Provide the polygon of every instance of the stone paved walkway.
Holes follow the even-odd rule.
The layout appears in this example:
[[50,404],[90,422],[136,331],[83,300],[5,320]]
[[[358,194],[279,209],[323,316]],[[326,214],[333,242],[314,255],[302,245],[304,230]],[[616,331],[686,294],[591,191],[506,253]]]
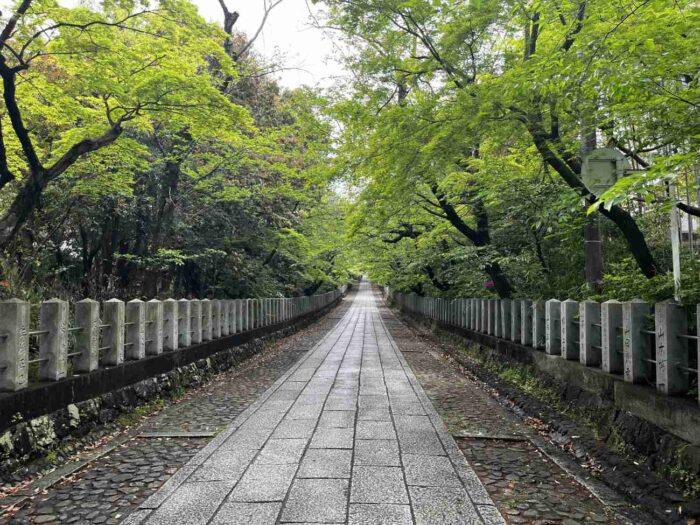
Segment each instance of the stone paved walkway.
[[[0,524],[34,524],[75,523],[116,525],[155,492],[194,455],[207,445],[211,438],[160,437],[155,439],[136,437],[93,461],[75,473],[40,493],[15,513],[0,516]],[[187,391],[186,395],[157,413],[149,415],[139,427],[137,436],[144,432],[171,432],[175,433],[205,431],[217,432],[225,428],[258,398],[334,328],[350,307],[355,292],[351,292],[347,299],[322,318],[294,334],[272,343],[260,353],[237,366],[216,376],[204,386]],[[0,509],[5,501],[0,498]]]
[[384,325],[368,284],[363,282],[352,306],[335,328],[229,426],[196,455],[128,519],[128,523],[172,523],[205,524],[254,523],[260,525],[280,523],[422,524],[505,523],[485,489],[465,460]]

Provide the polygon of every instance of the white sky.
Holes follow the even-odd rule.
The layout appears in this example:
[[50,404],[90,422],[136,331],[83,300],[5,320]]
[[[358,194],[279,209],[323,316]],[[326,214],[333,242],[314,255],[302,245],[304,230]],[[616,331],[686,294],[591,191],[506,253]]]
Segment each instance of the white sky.
[[[334,78],[344,75],[342,65],[332,57],[339,55],[339,50],[333,46],[332,35],[312,26],[312,17],[321,12],[322,7],[307,0],[283,0],[281,4],[274,8],[271,12],[261,34],[256,41],[254,47],[257,52],[266,57],[272,57],[279,53],[283,55],[283,64],[287,69],[276,74],[282,85],[288,87],[296,87],[302,85],[330,87],[334,82]],[[234,28],[251,36],[257,29],[263,17],[263,0],[226,0],[229,11],[237,11],[241,14]],[[201,15],[207,20],[222,23],[223,15],[218,0],[190,0],[197,6]]]
[[[312,4],[310,0],[284,0],[272,10],[263,29],[254,46],[256,52],[266,58],[281,57],[281,63],[285,69],[275,74],[282,85],[291,88],[303,85],[311,86],[330,87],[341,77],[348,77],[337,57],[342,53],[334,43],[333,35],[312,25],[312,21],[324,8],[318,4]],[[264,13],[263,0],[225,0],[230,11],[238,11],[240,16],[235,26],[236,30],[243,32],[250,36],[254,34],[261,22]],[[201,15],[207,20],[222,24],[223,14],[218,0],[189,0],[197,6]],[[0,7],[5,15],[13,0],[0,0]],[[82,0],[58,0],[64,6],[78,5]]]

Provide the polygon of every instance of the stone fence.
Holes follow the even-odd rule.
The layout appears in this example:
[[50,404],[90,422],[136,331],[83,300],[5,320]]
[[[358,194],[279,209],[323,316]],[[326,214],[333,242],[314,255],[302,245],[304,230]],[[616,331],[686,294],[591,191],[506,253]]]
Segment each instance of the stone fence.
[[345,293],[347,285],[325,294],[291,298],[268,298],[225,300],[198,300],[176,299],[142,301],[137,298],[126,303],[115,298],[101,303],[87,298],[72,305],[67,301],[52,299],[38,304],[38,316],[31,316],[34,305],[18,299],[0,301],[0,390],[16,392],[27,388],[32,381],[57,381],[80,374],[89,374],[106,367],[118,367],[128,361],[138,360],[263,327],[286,322],[326,307]]
[[[583,366],[599,368],[608,373],[622,376],[625,382],[655,385],[658,392],[667,395],[688,394],[697,384],[699,353],[698,336],[700,329],[700,304],[694,313],[674,302],[664,302],[653,305],[639,300],[624,302],[612,300],[604,302],[564,300],[551,299],[546,301],[471,298],[450,300],[393,292],[386,288],[385,295],[402,309],[453,326],[517,343],[569,360],[579,361]],[[695,313],[694,322],[688,322]]]

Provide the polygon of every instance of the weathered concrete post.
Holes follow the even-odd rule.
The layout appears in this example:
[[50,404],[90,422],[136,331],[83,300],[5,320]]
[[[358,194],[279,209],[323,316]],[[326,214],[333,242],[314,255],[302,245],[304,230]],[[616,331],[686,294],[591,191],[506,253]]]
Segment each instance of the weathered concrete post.
[[532,301],[528,299],[520,300],[521,316],[521,345],[532,346],[533,338],[533,316]]
[[253,326],[253,304],[252,299],[243,299],[244,303],[244,314],[245,330],[251,330]]
[[178,343],[179,347],[186,347],[192,345],[192,320],[191,301],[184,299],[178,300]]
[[192,333],[191,342],[193,344],[197,344],[202,342],[202,326],[203,322],[202,315],[202,303],[199,299],[190,300],[191,324],[191,335]]
[[651,322],[649,318],[651,314],[651,305],[640,300],[636,299],[629,302],[624,302],[622,306],[623,328],[623,354],[624,376],[625,381],[633,383],[639,383],[646,381],[646,365],[645,361],[648,337],[645,331],[650,329]]
[[473,298],[469,299],[470,307],[470,314],[469,329],[473,331],[477,331],[477,323],[478,307],[477,300]]
[[163,322],[164,318],[163,309],[163,302],[154,299],[146,302],[146,355],[158,355],[162,353],[163,349]]
[[580,354],[579,327],[579,302],[571,299],[567,299],[560,304],[561,349],[561,356],[568,360],[579,360]]
[[178,347],[178,337],[179,313],[178,302],[171,298],[163,301],[163,346],[165,350],[176,350]]
[[0,390],[13,391],[18,391],[28,386],[28,363],[30,316],[30,303],[16,299],[12,299],[5,301],[0,301],[0,368],[0,384]]
[[50,380],[55,381],[67,377],[68,321],[68,303],[59,299],[52,299],[41,303],[39,315],[39,359],[39,379],[44,380]]
[[551,299],[545,302],[545,329],[546,335],[545,350],[547,354],[554,355],[561,355],[561,332],[560,328],[561,302],[555,299]]
[[211,328],[211,339],[217,339],[221,337],[222,320],[221,315],[221,300],[212,300],[211,303],[212,323]]
[[231,301],[230,316],[230,334],[234,334],[239,332],[242,330],[241,319],[242,314],[241,311],[240,300],[236,299],[236,300]]
[[208,299],[201,300],[202,320],[202,341],[208,341],[212,340],[213,329],[212,328],[213,323],[212,310],[212,301]]
[[532,307],[532,316],[533,338],[532,343],[534,348],[544,348],[546,339],[546,330],[545,328],[546,324],[545,303],[542,301],[534,301]]
[[502,337],[502,331],[501,308],[501,302],[499,298],[494,301],[494,306],[495,310],[494,315],[494,327],[493,335],[498,338]]
[[667,395],[687,392],[689,385],[688,366],[689,360],[688,339],[680,336],[688,334],[688,325],[687,314],[684,308],[675,303],[669,302],[656,303],[655,310],[656,352],[656,377],[657,389]]
[[126,309],[125,342],[124,344],[126,357],[133,360],[143,359],[145,356],[145,310],[143,301],[137,299],[127,302]]
[[489,308],[489,299],[481,299],[481,331],[483,333],[488,333]]
[[520,343],[521,339],[522,319],[522,309],[521,300],[513,300],[511,304],[511,324],[509,337],[513,342]]
[[601,330],[602,326],[601,319],[601,305],[594,301],[587,300],[580,303],[579,307],[580,351],[580,362],[587,366],[600,366],[602,361]]
[[220,318],[221,336],[228,336],[231,332],[230,320],[231,318],[230,313],[231,301],[227,300],[221,300],[220,303],[221,312],[220,313]]
[[622,303],[614,300],[609,300],[601,304],[601,364],[603,371],[610,373],[621,373],[623,370]]
[[501,333],[500,337],[510,339],[511,334],[512,318],[512,305],[513,301],[509,299],[503,299],[500,301],[501,305]]
[[99,351],[100,329],[99,306],[99,302],[89,299],[85,299],[75,303],[75,323],[76,327],[75,338],[75,351],[80,353],[73,361],[74,370],[79,373],[88,373],[96,370],[99,366]]
[[102,334],[102,339],[105,347],[102,360],[105,365],[114,366],[122,364],[124,360],[124,331],[125,305],[123,301],[116,299],[111,299],[103,303],[103,316],[104,328]]

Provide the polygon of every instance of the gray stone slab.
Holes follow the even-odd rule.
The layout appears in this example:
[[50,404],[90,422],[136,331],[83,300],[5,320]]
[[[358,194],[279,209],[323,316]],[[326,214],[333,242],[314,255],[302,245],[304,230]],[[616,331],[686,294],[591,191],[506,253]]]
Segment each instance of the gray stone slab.
[[381,466],[401,466],[398,442],[394,440],[355,440],[355,452],[354,461],[356,465]]
[[464,489],[439,487],[409,487],[416,525],[433,525],[437,524],[446,525],[479,524],[483,523]]
[[413,525],[413,520],[411,514],[411,510],[409,505],[386,504],[360,504],[352,503],[349,509],[349,525]]
[[254,463],[243,476],[232,492],[230,497],[231,501],[249,502],[282,501],[285,497],[297,469],[297,465],[267,465]]
[[458,487],[462,487],[461,481],[458,477],[450,460],[447,456],[403,454],[401,459],[404,465],[404,469],[407,485],[444,487],[447,486]]
[[284,419],[279,425],[272,435],[272,439],[287,439],[310,438],[318,421],[315,419]]
[[325,410],[340,411],[351,411],[356,409],[357,403],[355,397],[338,397],[332,398],[329,396],[324,407]]
[[297,474],[297,478],[349,478],[351,471],[352,450],[342,449],[309,449],[304,456]]
[[363,420],[357,422],[356,439],[396,439],[396,433],[394,430],[393,423],[388,421],[371,421]]
[[403,475],[401,469],[397,467],[373,466],[358,466],[353,468],[351,495],[350,499],[351,503],[387,503],[408,504],[409,502]]
[[388,421],[391,421],[391,415],[388,408],[360,407],[358,413],[358,420]]
[[354,428],[318,428],[314,434],[310,446],[312,448],[325,448],[348,449],[353,448],[353,444]]
[[348,480],[340,479],[297,479],[292,486],[289,496],[281,515],[281,522],[327,522],[344,523],[347,515]]
[[507,525],[506,521],[494,505],[476,505],[477,510],[482,518],[486,525]]
[[294,404],[285,417],[288,419],[317,419],[322,411],[323,407],[322,405],[298,405]]
[[354,427],[355,421],[355,411],[323,411],[319,423],[319,428],[350,428]]
[[255,456],[259,451],[256,449],[241,449],[232,450],[219,450],[213,453],[194,473],[189,480],[193,481],[238,481]]
[[185,523],[193,525],[206,524],[214,514],[223,500],[229,493],[233,487],[233,482],[198,482],[196,483],[184,483],[156,510],[149,516],[148,523],[168,525],[175,523]]
[[302,439],[270,439],[264,446],[255,460],[256,464],[270,465],[299,464],[309,439],[304,438]]
[[395,416],[395,423],[402,454],[445,455],[444,449],[435,430],[427,416]]
[[358,399],[358,406],[362,408],[389,408],[389,399],[387,395],[384,395],[360,395]]
[[259,525],[274,525],[281,509],[283,503],[277,502],[256,503],[234,502],[226,502],[221,507],[211,522],[212,525],[252,524]]

